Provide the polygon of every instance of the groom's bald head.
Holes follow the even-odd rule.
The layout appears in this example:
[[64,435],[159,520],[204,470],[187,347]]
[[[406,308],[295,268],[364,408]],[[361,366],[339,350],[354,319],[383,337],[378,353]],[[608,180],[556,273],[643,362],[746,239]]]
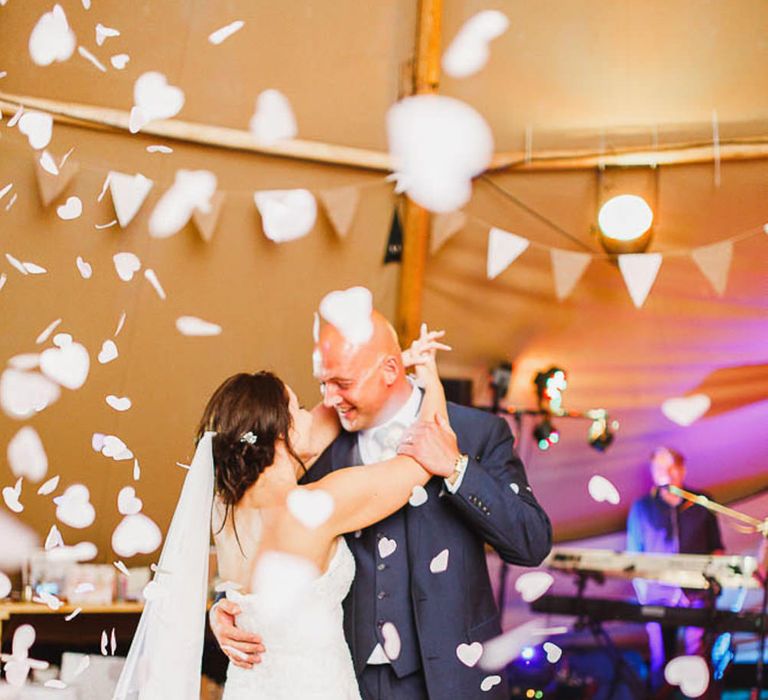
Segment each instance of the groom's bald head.
[[345,429],[355,431],[367,428],[384,421],[399,407],[403,395],[407,396],[411,389],[406,379],[398,339],[393,327],[382,314],[374,310],[371,315],[371,336],[365,341],[358,340],[329,323],[322,324],[315,350],[315,374],[324,392],[324,404],[335,408]]

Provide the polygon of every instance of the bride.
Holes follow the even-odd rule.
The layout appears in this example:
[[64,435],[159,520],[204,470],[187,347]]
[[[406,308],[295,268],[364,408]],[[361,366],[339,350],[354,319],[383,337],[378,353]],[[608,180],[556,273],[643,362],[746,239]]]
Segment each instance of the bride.
[[[223,700],[285,699],[356,700],[360,698],[350,653],[344,638],[342,604],[355,574],[354,559],[342,536],[376,523],[406,505],[415,485],[424,485],[432,476],[410,457],[399,456],[381,463],[339,469],[313,484],[298,486],[298,480],[340,432],[335,412],[319,406],[310,412],[300,407],[293,391],[272,373],[238,374],[225,381],[210,398],[201,422],[196,453],[186,479],[153,580],[145,590],[146,605],[114,694],[114,700],[190,700],[198,698],[207,595],[209,531],[211,504],[220,575],[226,580],[227,596],[239,605],[238,627],[261,634],[265,649],[261,663],[247,670],[230,662]],[[423,330],[421,336],[403,356],[403,364],[415,367],[416,378],[425,388],[420,420],[447,419],[445,399],[435,365],[435,350],[448,348],[437,341],[443,333]],[[383,630],[386,655],[396,659],[400,644],[395,627]]]

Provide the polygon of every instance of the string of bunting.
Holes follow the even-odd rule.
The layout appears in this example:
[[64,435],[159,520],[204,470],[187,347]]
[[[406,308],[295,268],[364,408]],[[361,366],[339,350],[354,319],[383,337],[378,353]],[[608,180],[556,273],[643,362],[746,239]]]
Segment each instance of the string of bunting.
[[[726,289],[735,243],[766,231],[765,227],[753,228],[714,243],[690,249],[612,256],[606,253],[572,251],[542,244],[501,228],[478,217],[460,210],[432,215],[430,253],[435,256],[447,241],[471,222],[488,229],[486,276],[491,280],[499,276],[529,248],[549,250],[553,275],[555,296],[561,302],[569,297],[593,260],[616,260],[631,299],[638,309],[643,306],[654,284],[664,258],[689,255],[718,295],[722,296]],[[363,190],[391,183],[389,177],[316,190],[297,189],[252,191],[248,190],[217,190],[215,175],[207,197],[209,204],[206,208],[185,201],[197,185],[180,182],[178,173],[175,181],[163,194],[150,218],[150,232],[157,237],[173,235],[191,220],[203,240],[211,242],[227,195],[242,193],[252,196],[261,216],[265,236],[278,243],[297,239],[309,233],[314,226],[319,202],[337,236],[343,240],[351,230]],[[118,224],[122,229],[129,226],[157,184],[140,173],[132,174],[109,170],[107,174],[98,202],[109,189],[117,221],[100,227]],[[103,168],[81,164],[71,157],[72,150],[57,158],[46,150],[40,156],[34,155],[34,166],[41,202],[46,208],[62,196],[81,170],[104,172]],[[78,197],[71,196],[56,209],[60,217],[66,219],[76,218],[82,213],[82,203]],[[10,193],[8,210],[16,197],[11,183],[0,189],[0,201]],[[173,210],[171,227],[152,222],[163,217],[163,208]],[[399,255],[389,255],[389,244],[385,262],[399,261]],[[184,211],[180,219],[177,212],[180,207]],[[162,151],[163,146],[149,147]]]

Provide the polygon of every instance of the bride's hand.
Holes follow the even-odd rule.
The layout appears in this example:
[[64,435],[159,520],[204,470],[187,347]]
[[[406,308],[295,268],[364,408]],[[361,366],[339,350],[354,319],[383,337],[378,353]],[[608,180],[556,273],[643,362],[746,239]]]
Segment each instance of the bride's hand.
[[426,324],[422,324],[419,338],[413,341],[409,349],[403,352],[402,357],[403,363],[406,368],[413,367],[417,378],[423,381],[429,373],[437,377],[437,370],[435,358],[438,350],[451,351],[451,347],[437,340],[445,335],[445,331],[428,331]]

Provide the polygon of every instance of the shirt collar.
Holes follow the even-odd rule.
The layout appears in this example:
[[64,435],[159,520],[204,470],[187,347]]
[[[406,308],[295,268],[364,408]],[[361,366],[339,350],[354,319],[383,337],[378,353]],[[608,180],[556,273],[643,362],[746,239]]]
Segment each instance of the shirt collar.
[[406,401],[394,415],[388,420],[383,423],[367,429],[360,431],[359,435],[367,438],[374,432],[382,428],[398,423],[407,427],[414,423],[417,417],[423,396],[422,392],[416,384],[409,378],[412,388],[412,392]]

